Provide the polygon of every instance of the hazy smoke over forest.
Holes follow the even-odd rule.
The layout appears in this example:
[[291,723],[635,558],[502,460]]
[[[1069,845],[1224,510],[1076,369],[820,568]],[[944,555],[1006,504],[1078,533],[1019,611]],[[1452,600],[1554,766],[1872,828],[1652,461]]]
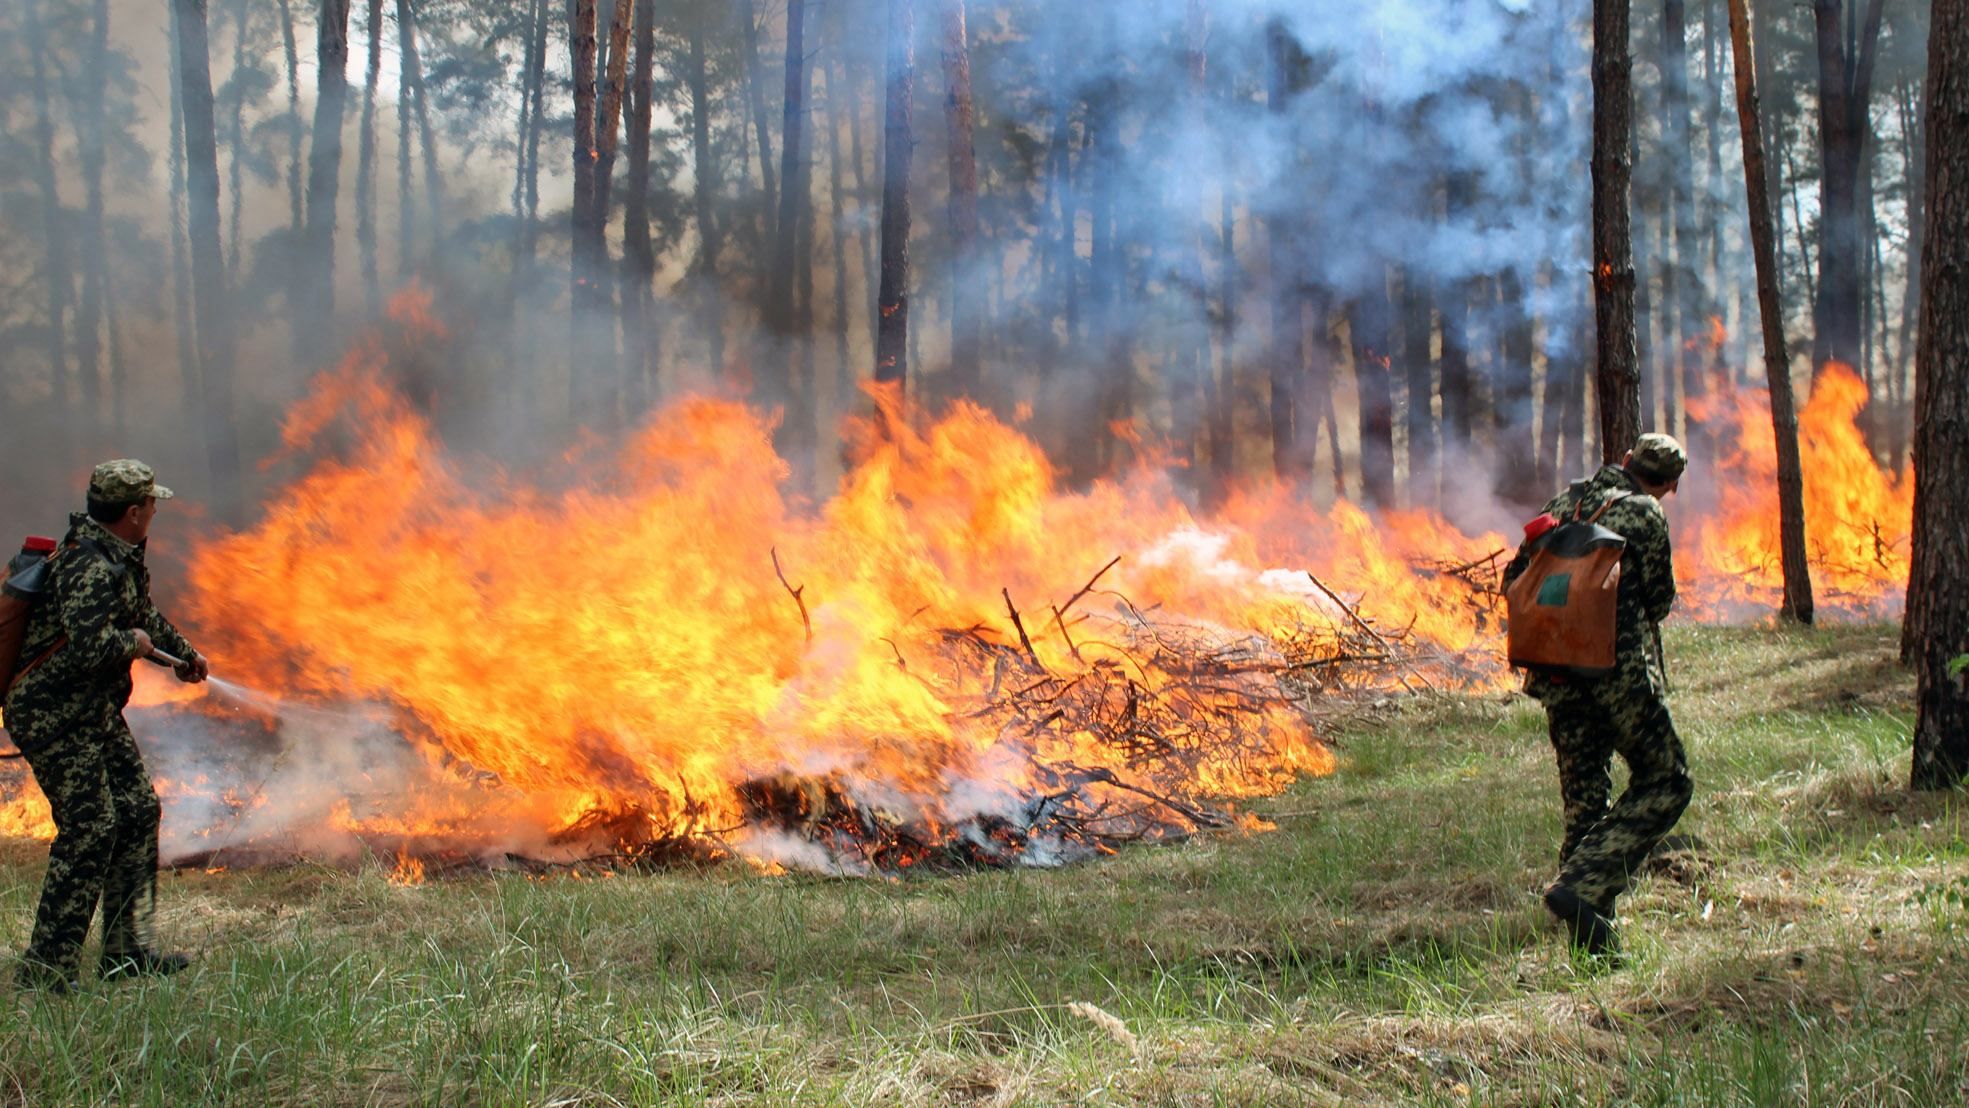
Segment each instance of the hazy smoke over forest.
[[[649,220],[656,255],[648,337],[615,334],[614,313],[585,325],[609,333],[601,359],[569,342],[568,272],[572,94],[567,13],[554,3],[382,3],[376,96],[368,98],[369,4],[351,4],[333,245],[334,316],[325,322],[295,295],[320,258],[304,248],[300,214],[317,150],[317,3],[218,0],[207,7],[229,313],[239,333],[233,412],[204,410],[188,383],[173,305],[185,278],[173,246],[173,84],[167,4],[33,0],[0,11],[0,120],[10,152],[0,179],[0,374],[4,518],[54,528],[91,460],[128,453],[154,459],[194,505],[212,492],[202,437],[217,422],[237,425],[249,504],[280,478],[251,467],[276,447],[279,415],[373,318],[357,205],[370,209],[380,298],[408,279],[431,288],[451,342],[394,365],[457,451],[488,450],[510,465],[558,457],[579,426],[606,435],[685,389],[747,394],[777,364],[810,383],[786,423],[811,427],[808,457],[826,487],[839,417],[861,409],[872,363],[887,3],[851,0],[808,5],[800,327],[769,327],[774,256],[759,127],[779,171],[786,3],[704,0],[656,6]],[[934,403],[946,399],[952,292],[982,303],[984,399],[1009,417],[1029,405],[1032,432],[1076,478],[1115,470],[1132,452],[1070,456],[1121,414],[1153,445],[1183,429],[1186,381],[1221,387],[1235,427],[1217,475],[1263,475],[1273,468],[1262,412],[1285,311],[1306,313],[1302,372],[1339,400],[1324,429],[1315,393],[1299,416],[1326,491],[1335,436],[1354,465],[1356,364],[1362,356],[1426,361],[1453,342],[1471,359],[1481,420],[1470,457],[1443,453],[1444,466],[1486,465],[1492,447],[1527,452],[1547,414],[1532,381],[1578,370],[1592,343],[1588,291],[1589,4],[1516,0],[1166,0],[1088,6],[1020,0],[969,4],[982,232],[971,256],[952,264],[939,4],[916,3],[910,391]],[[704,47],[716,265],[706,264],[692,126],[691,43]],[[104,147],[104,281],[89,325],[90,158]],[[570,378],[638,376],[613,411],[572,413]],[[400,11],[413,13],[427,100],[400,111],[406,60]],[[1698,175],[1699,204],[1728,218],[1741,194],[1721,165]],[[67,266],[59,389],[48,339],[54,254]],[[618,153],[607,243],[612,274],[624,247],[625,156]],[[536,114],[524,95],[534,28],[546,29],[544,103]],[[1405,441],[1401,410],[1435,402],[1392,365],[1397,445]],[[1740,232],[1717,232],[1716,270],[1741,271]],[[537,145],[538,205],[523,200],[524,156]],[[1719,295],[1714,313],[1742,331],[1755,322]],[[435,149],[404,148],[427,121]],[[1705,133],[1730,122],[1696,111]],[[708,363],[718,327],[725,364]],[[1700,59],[1727,54],[1697,37]],[[324,337],[297,351],[297,331]]]

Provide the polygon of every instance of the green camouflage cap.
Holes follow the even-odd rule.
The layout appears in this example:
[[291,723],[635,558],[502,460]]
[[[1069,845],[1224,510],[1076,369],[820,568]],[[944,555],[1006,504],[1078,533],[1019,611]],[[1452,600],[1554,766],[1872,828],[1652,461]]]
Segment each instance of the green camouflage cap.
[[1680,477],[1686,469],[1689,459],[1685,448],[1672,436],[1661,433],[1648,433],[1640,436],[1632,450],[1632,465],[1639,475],[1657,483],[1666,483]]
[[88,491],[89,498],[110,504],[136,503],[147,497],[154,497],[159,500],[173,498],[172,490],[156,483],[153,469],[147,464],[134,459],[117,459],[100,464],[93,470]]

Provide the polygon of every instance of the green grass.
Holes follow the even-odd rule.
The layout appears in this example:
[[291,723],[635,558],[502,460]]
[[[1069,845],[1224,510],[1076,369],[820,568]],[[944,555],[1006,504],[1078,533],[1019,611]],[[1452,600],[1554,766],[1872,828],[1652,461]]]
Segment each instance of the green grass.
[[[1251,807],[1277,821],[1275,833],[1212,836],[1069,868],[893,882],[756,876],[741,866],[595,879],[478,876],[399,888],[382,861],[354,873],[318,867],[164,877],[161,931],[203,957],[192,973],[154,984],[90,984],[66,1000],[0,990],[0,1103],[500,1104],[593,1103],[1747,1104],[1941,1104],[1969,1099],[1969,796],[1907,793],[1910,681],[1893,665],[1894,633],[1874,627],[1806,631],[1680,630],[1669,637],[1675,710],[1699,785],[1681,829],[1703,840],[1621,904],[1630,963],[1610,972],[1574,964],[1539,904],[1558,839],[1556,788],[1539,708],[1520,697],[1412,700],[1335,736],[1343,768]],[[40,875],[41,847],[0,846],[0,945],[21,946]]]

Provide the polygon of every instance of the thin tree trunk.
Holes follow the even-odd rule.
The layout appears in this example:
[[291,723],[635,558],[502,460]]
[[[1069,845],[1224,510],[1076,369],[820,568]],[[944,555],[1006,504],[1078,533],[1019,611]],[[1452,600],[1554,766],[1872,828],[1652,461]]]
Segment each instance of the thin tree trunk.
[[1406,385],[1407,501],[1410,508],[1433,508],[1439,504],[1438,427],[1433,402],[1436,393],[1432,345],[1434,341],[1434,305],[1428,280],[1411,266],[1402,273],[1402,355]]
[[1759,105],[1746,0],[1729,0],[1738,106],[1764,344],[1764,354],[1776,447],[1780,526],[1780,557],[1785,585],[1781,617],[1808,625],[1813,621],[1813,601],[1806,553],[1802,491],[1802,467],[1799,455],[1797,425],[1776,277],[1776,246],[1760,126]]
[[178,352],[183,426],[199,427],[200,395],[202,387],[192,302],[192,280],[185,226],[186,196],[186,174],[180,50],[179,5],[170,6],[169,34],[170,172],[170,222],[174,333]]
[[1962,553],[1969,548],[1969,183],[1969,26],[1969,1],[1934,0],[1925,101],[1927,161],[1924,190],[1929,206],[1922,247],[1923,288],[1917,358],[1914,513],[1907,628],[1910,642],[1904,649],[1917,674],[1911,786],[1920,789],[1952,789],[1969,777],[1969,672],[1951,671],[1969,651],[1969,570]]
[[1815,303],[1814,372],[1821,371],[1831,361],[1854,367],[1859,366],[1862,327],[1863,269],[1859,180],[1871,127],[1868,113],[1872,75],[1884,0],[1870,0],[1856,41],[1850,43],[1845,0],[1813,0],[1819,67],[1819,94],[1822,167],[1818,298]]
[[76,127],[85,198],[82,234],[82,284],[76,327],[77,365],[89,421],[101,419],[103,384],[102,322],[106,312],[108,271],[103,182],[105,155],[104,83],[108,73],[109,0],[94,0],[86,70],[95,78],[82,82],[83,93]]
[[[1584,353],[1562,338],[1547,342],[1544,374],[1542,384],[1535,482],[1539,487],[1555,487],[1562,480],[1561,456],[1561,430],[1570,401],[1569,391],[1572,384],[1572,370],[1583,358]],[[1543,268],[1541,283],[1549,290],[1556,291],[1552,267],[1548,262]],[[1548,316],[1548,326],[1553,325],[1553,316]]]
[[1640,428],[1644,431],[1656,429],[1659,409],[1657,387],[1662,375],[1657,359],[1654,326],[1657,315],[1653,299],[1653,278],[1656,250],[1654,231],[1658,224],[1661,166],[1640,158],[1639,128],[1636,124],[1629,133],[1630,170],[1639,167],[1638,179],[1632,180],[1630,210],[1633,265],[1636,276],[1634,298],[1636,365],[1639,383]]
[[629,354],[625,360],[625,392],[633,420],[654,400],[653,380],[657,356],[657,334],[650,319],[656,260],[650,229],[649,195],[654,61],[654,0],[644,0],[636,6],[633,75],[629,88],[630,106],[627,196],[625,202],[624,258],[620,306],[623,336]]
[[[237,284],[241,253],[244,186],[244,90],[231,98],[231,114],[228,139],[230,147],[229,169],[230,205],[227,242],[227,274],[229,286]],[[250,14],[247,0],[236,0],[232,10],[235,38],[232,64],[234,74],[243,73],[248,62],[248,33]]]
[[545,64],[550,24],[550,8],[548,0],[538,0],[524,96],[530,101],[528,133],[525,138],[524,169],[524,209],[520,225],[517,273],[523,284],[530,286],[537,247],[539,195],[539,144],[545,127],[544,106]]
[[333,357],[327,348],[333,334],[335,237],[341,164],[343,115],[346,102],[349,0],[322,0],[317,29],[318,84],[309,161],[306,226],[298,267],[302,292],[293,326],[296,359],[304,364]]
[[299,51],[296,31],[291,9],[291,0],[279,0],[278,9],[286,67],[288,94],[289,164],[287,177],[290,212],[290,226],[297,242],[304,226],[302,158],[304,130],[300,113]]
[[694,205],[700,244],[696,270],[703,289],[709,293],[699,325],[703,328],[708,346],[708,369],[714,374],[722,374],[724,367],[723,324],[723,298],[718,288],[718,263],[719,235],[713,206],[717,185],[717,166],[713,159],[710,140],[710,102],[705,62],[703,14],[701,9],[691,15],[688,82],[690,92],[693,145]]
[[1666,211],[1663,226],[1665,337],[1669,345],[1664,395],[1669,399],[1663,425],[1672,433],[1688,434],[1682,426],[1682,397],[1701,390],[1701,372],[1693,341],[1700,330],[1702,294],[1694,261],[1700,251],[1693,186],[1693,170],[1697,151],[1693,148],[1688,83],[1686,9],[1684,0],[1665,0],[1662,60],[1665,163],[1667,167]]
[[842,171],[841,112],[854,112],[855,106],[846,89],[845,65],[839,63],[839,53],[836,49],[836,64],[825,69],[827,115],[826,130],[828,146],[830,199],[830,241],[834,291],[834,322],[837,344],[837,408],[846,412],[851,401],[854,378],[850,334],[851,319],[846,204]]
[[595,347],[587,333],[594,325],[595,290],[600,260],[595,251],[600,237],[590,231],[596,216],[593,210],[597,161],[596,86],[598,0],[574,0],[571,12],[570,42],[574,104],[573,127],[574,159],[571,223],[571,351],[576,352],[569,371],[569,414],[578,426],[593,416],[595,406],[591,399],[594,369],[585,355]]
[[[865,223],[856,238],[861,258],[863,286],[865,291],[871,349],[879,328],[879,275],[877,233],[871,233]],[[849,128],[851,164],[854,176],[854,194],[863,209],[869,208],[874,197],[869,178],[868,158],[864,151],[860,99],[857,93],[849,118]],[[844,61],[841,69],[845,76],[850,70]]]
[[[1306,357],[1302,299],[1297,280],[1297,247],[1286,217],[1275,213],[1270,220],[1268,239],[1272,313],[1270,363],[1270,426],[1274,473],[1280,481],[1297,486],[1310,478],[1310,462],[1299,440],[1302,417],[1296,406]],[[1292,95],[1291,68],[1293,46],[1282,23],[1275,21],[1267,26],[1267,111],[1282,116]],[[1317,416],[1315,412],[1305,437],[1316,444]]]
[[[795,319],[795,267],[799,230],[807,200],[799,186],[805,150],[806,78],[804,0],[788,0],[783,82],[780,189],[774,226],[767,318],[772,330],[783,339],[793,334]],[[789,358],[770,356],[765,377],[769,378],[768,403],[783,404],[790,398],[791,379]],[[782,427],[797,417],[790,410]]]
[[190,246],[193,275],[202,396],[201,413],[214,494],[215,516],[230,519],[239,509],[239,461],[232,402],[233,333],[224,277],[224,260],[219,237],[219,180],[205,0],[172,0],[178,16],[178,57],[185,128]]
[[1534,325],[1524,283],[1516,269],[1508,266],[1499,276],[1499,318],[1503,321],[1499,347],[1502,357],[1494,385],[1496,423],[1501,449],[1497,462],[1494,488],[1501,497],[1515,504],[1535,507],[1547,495],[1539,480],[1533,404]]
[[26,0],[22,9],[27,48],[30,58],[35,118],[35,176],[40,202],[40,220],[44,236],[47,277],[47,340],[54,413],[66,435],[70,418],[70,372],[66,336],[72,280],[64,211],[60,197],[49,78],[46,62],[50,50],[39,10],[45,0]]
[[[1921,92],[1918,106],[1910,106],[1903,100],[1902,117],[1906,144],[1906,192],[1909,217],[1909,243],[1906,261],[1907,281],[1903,295],[1900,328],[1900,360],[1895,369],[1897,383],[1904,383],[1913,368],[1908,359],[1914,349],[1915,323],[1918,317],[1921,287],[1921,254],[1927,220],[1927,198],[1924,190],[1925,178],[1927,115],[1927,93],[1925,87]],[[1891,451],[1897,473],[1901,472],[1908,453],[1909,412],[1897,407]],[[1905,386],[1899,392],[1905,400]]]
[[425,178],[426,202],[429,209],[431,240],[434,248],[442,239],[444,206],[442,180],[438,160],[438,150],[430,118],[417,38],[417,11],[411,0],[398,0],[399,29],[402,45],[402,65],[417,123]]
[[912,89],[914,78],[914,0],[889,0],[882,212],[881,217],[881,267],[874,381],[893,388],[898,402],[907,390],[909,279],[908,239],[910,232],[909,181],[912,147]]
[[769,127],[769,116],[758,49],[758,29],[753,0],[739,0],[738,9],[743,42],[745,82],[752,115],[765,194],[765,241],[774,242],[776,231],[773,225],[778,209],[778,198]]
[[947,204],[951,238],[951,394],[980,400],[982,321],[970,273],[978,264],[978,179],[973,136],[975,112],[973,104],[965,0],[940,0],[942,43],[941,57],[945,89],[945,114],[950,191]]
[[1212,385],[1209,400],[1210,451],[1213,492],[1222,493],[1235,475],[1235,449],[1234,410],[1238,393],[1235,343],[1239,305],[1238,292],[1240,273],[1236,255],[1235,230],[1235,200],[1232,183],[1227,175],[1220,179],[1217,258],[1219,271],[1216,328],[1217,363],[1210,375]]
[[1596,386],[1600,407],[1600,435],[1603,461],[1614,462],[1638,439],[1641,418],[1636,344],[1635,279],[1629,216],[1631,110],[1632,106],[1628,0],[1596,0],[1593,48],[1594,144],[1592,161],[1595,297],[1597,337]]
[[357,237],[367,313],[373,318],[381,311],[381,291],[378,264],[378,247],[375,221],[376,159],[375,106],[381,71],[382,0],[368,0],[366,11],[367,48],[364,93],[360,124],[358,170],[356,186]]
[[417,232],[416,206],[413,199],[413,168],[416,142],[412,124],[413,97],[409,67],[401,61],[405,53],[406,29],[410,24],[407,0],[396,0],[396,15],[400,48],[397,124],[398,156],[397,171],[399,230],[396,244],[399,276],[407,278],[414,272],[418,251],[414,248]]
[[1355,300],[1349,326],[1359,402],[1358,411],[1362,500],[1369,506],[1383,508],[1394,507],[1393,403],[1390,376],[1394,309],[1385,271],[1380,284],[1371,286]]

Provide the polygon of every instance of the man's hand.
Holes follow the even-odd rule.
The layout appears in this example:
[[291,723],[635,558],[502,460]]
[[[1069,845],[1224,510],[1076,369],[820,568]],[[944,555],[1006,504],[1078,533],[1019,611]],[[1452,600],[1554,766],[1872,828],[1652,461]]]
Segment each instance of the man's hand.
[[209,665],[207,659],[201,653],[193,652],[183,665],[173,670],[180,681],[186,683],[199,683],[205,681],[209,675]]
[[141,659],[148,658],[154,650],[154,646],[150,637],[144,629],[133,629],[131,633],[134,637],[137,649],[134,659]]

